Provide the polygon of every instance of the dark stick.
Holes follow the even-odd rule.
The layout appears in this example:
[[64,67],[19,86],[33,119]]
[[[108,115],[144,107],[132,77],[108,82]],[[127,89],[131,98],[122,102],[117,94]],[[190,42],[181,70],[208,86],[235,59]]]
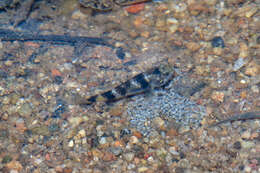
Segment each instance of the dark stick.
[[45,35],[33,34],[21,32],[16,32],[11,30],[1,29],[0,30],[0,39],[3,41],[39,41],[55,43],[59,44],[70,44],[74,45],[76,43],[86,42],[92,44],[109,46],[110,47],[114,47],[111,45],[103,39],[102,38],[92,37],[77,36],[57,35]]
[[210,127],[214,127],[224,123],[229,122],[243,120],[256,119],[260,119],[260,111],[255,111],[257,112],[249,112],[237,115],[235,115],[227,119],[220,121],[209,126]]

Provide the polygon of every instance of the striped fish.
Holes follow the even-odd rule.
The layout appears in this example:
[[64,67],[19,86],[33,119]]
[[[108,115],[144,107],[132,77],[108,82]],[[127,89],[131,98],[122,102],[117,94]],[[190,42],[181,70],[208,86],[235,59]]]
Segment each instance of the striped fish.
[[123,98],[129,97],[143,93],[148,92],[154,89],[160,88],[166,86],[172,78],[173,79],[176,75],[176,74],[172,66],[168,64],[164,63],[158,66],[147,71],[139,74],[130,79],[123,83],[117,86],[111,90],[104,92],[100,94],[89,97],[82,103],[88,105],[89,105],[96,102],[104,102],[108,103],[113,102],[119,100]]

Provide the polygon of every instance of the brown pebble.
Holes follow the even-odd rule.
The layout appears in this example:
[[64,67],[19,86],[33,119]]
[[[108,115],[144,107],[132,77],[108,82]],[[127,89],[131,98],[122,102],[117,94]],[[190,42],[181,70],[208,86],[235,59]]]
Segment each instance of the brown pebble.
[[167,131],[166,136],[175,137],[173,136],[178,136],[178,133],[175,129],[171,129]]
[[211,96],[212,100],[216,101],[217,102],[223,102],[224,100],[224,92],[217,91],[213,91],[212,95]]
[[74,169],[66,167],[63,169],[63,173],[71,173],[73,170]]
[[121,116],[124,110],[123,111],[123,106],[121,105],[117,105],[113,107],[112,107],[109,112],[110,115],[115,116]]
[[196,51],[200,49],[200,45],[198,43],[192,42],[188,42],[186,45],[187,48],[192,51]]
[[111,161],[116,159],[116,156],[113,154],[109,152],[105,152],[103,158],[104,161]]
[[6,164],[6,167],[10,170],[16,170],[20,172],[23,168],[23,167],[20,162],[14,160]]
[[147,31],[145,31],[141,33],[141,36],[145,38],[148,38],[150,35],[151,34]]
[[251,76],[256,76],[260,74],[260,65],[259,65],[255,62],[253,61],[249,63],[245,70],[245,74]]
[[134,23],[135,27],[140,27],[143,23],[143,18],[139,16],[135,18]]

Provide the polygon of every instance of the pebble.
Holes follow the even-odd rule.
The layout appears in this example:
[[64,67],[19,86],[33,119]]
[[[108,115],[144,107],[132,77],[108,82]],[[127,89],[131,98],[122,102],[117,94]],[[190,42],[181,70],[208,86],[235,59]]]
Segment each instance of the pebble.
[[212,95],[211,96],[212,100],[213,100],[217,102],[223,102],[224,100],[224,96],[225,96],[224,92],[218,91],[213,91]]
[[118,156],[123,152],[121,147],[112,147],[108,149],[116,156]]
[[1,163],[4,164],[11,162],[13,159],[10,155],[5,155],[2,159]]
[[255,62],[251,62],[246,66],[245,73],[246,75],[253,76],[253,77],[259,75],[260,73],[260,65],[259,65]]
[[68,147],[73,147],[74,145],[74,141],[72,140],[70,140],[68,144]]
[[75,141],[76,140],[81,139],[85,137],[86,137],[86,131],[83,129],[81,129],[76,136],[74,136]]
[[220,37],[215,37],[211,40],[211,44],[213,48],[216,47],[224,48],[225,47],[224,40]]
[[256,144],[252,141],[241,141],[241,144],[242,148],[247,149],[249,148],[253,148],[255,145]]
[[180,152],[177,152],[175,147],[171,147],[170,146],[169,151],[172,155],[177,155],[178,157],[179,153]]
[[145,166],[138,168],[138,172],[141,172],[139,173],[144,172],[148,171],[148,167],[143,167]]
[[178,29],[179,25],[175,24],[170,26],[169,27],[168,29],[171,34],[175,33]]
[[130,139],[130,143],[135,144],[137,144],[139,141],[137,137],[135,136],[131,136]]
[[49,128],[47,126],[43,125],[40,126],[35,127],[34,126],[31,130],[33,134],[35,134],[45,136],[49,136],[50,135]]
[[23,168],[22,164],[18,161],[13,160],[13,161],[10,162],[5,165],[9,170],[15,170],[19,172],[23,169]]
[[241,148],[241,142],[238,141],[234,143],[233,146],[235,149],[240,150]]
[[144,3],[141,3],[137,4],[131,5],[125,8],[125,10],[129,13],[136,14],[140,12],[144,9],[145,5]]
[[246,63],[247,65],[247,59],[243,58],[238,58],[235,62],[233,67],[233,71],[237,71],[242,68]]
[[75,10],[77,11],[74,11],[71,17],[72,19],[79,20],[86,20],[87,19],[87,15],[83,14],[80,10]]
[[155,117],[157,118],[154,118],[153,122],[155,126],[156,127],[162,129],[164,129],[165,123],[163,119],[159,117]]
[[247,44],[243,43],[241,43],[240,46],[240,50],[239,57],[244,58],[248,57],[249,53],[248,47]]
[[186,45],[189,50],[194,51],[198,51],[200,49],[200,45],[198,43],[192,42],[188,42]]
[[251,136],[251,135],[250,131],[245,131],[241,134],[241,138],[245,139],[249,139]]
[[106,144],[107,142],[106,137],[101,137],[99,141],[100,144]]
[[18,112],[22,117],[27,117],[31,116],[32,112],[32,108],[29,103],[24,103],[19,107]]
[[76,127],[77,126],[85,120],[81,117],[69,117],[68,121],[72,127]]
[[123,106],[121,105],[117,105],[113,107],[112,107],[109,112],[110,115],[115,116],[121,116],[124,110]]
[[124,154],[125,159],[129,162],[131,162],[134,158],[135,154],[133,153],[128,153]]

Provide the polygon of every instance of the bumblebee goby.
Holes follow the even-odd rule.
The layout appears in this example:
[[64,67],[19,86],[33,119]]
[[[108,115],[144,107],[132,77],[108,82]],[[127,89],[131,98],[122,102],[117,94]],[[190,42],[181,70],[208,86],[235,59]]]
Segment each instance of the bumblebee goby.
[[121,99],[148,92],[153,90],[154,89],[160,88],[165,86],[176,76],[176,72],[174,70],[173,66],[167,63],[162,63],[158,66],[150,69],[137,75],[123,83],[110,90],[103,92],[103,93],[92,96],[86,98],[83,104],[89,105],[96,102],[104,102],[108,103],[116,101]]

